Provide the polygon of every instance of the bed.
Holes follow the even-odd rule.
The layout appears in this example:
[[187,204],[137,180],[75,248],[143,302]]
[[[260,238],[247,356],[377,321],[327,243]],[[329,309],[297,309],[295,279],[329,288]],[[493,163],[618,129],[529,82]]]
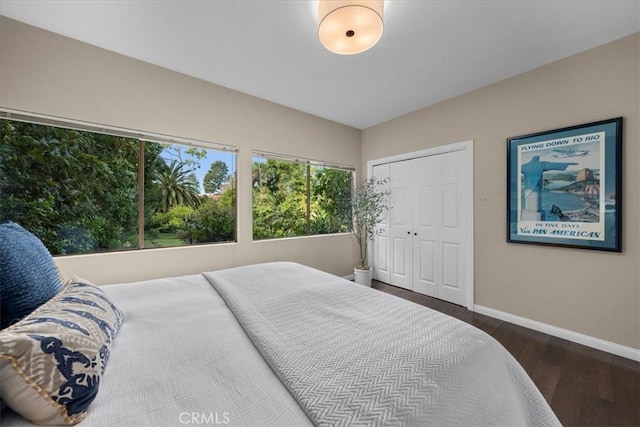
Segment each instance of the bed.
[[[482,425],[561,425],[538,390],[517,361],[491,336],[461,321],[413,303],[296,263],[278,262],[239,267],[193,275],[106,286],[101,288],[123,315],[120,330],[114,338],[97,396],[86,411],[82,426],[168,426],[207,424],[259,426]],[[2,425],[33,425],[16,414],[4,411]],[[4,386],[2,391],[4,400],[12,392]]]

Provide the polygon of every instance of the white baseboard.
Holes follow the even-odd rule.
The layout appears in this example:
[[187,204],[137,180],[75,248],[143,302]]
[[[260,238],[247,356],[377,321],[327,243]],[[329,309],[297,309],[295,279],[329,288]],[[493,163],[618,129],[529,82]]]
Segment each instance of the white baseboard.
[[343,276],[341,277],[347,280],[352,281],[354,280],[354,274],[350,274],[350,275]]
[[636,361],[640,361],[640,350],[586,335],[540,322],[501,311],[479,305],[474,305],[474,311],[478,313],[505,321],[554,336],[610,353]]

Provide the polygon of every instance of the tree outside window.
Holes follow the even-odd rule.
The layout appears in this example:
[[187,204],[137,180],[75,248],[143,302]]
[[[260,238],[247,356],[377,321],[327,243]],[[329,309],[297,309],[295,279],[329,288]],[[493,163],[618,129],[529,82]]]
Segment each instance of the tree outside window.
[[[38,236],[53,255],[182,245],[235,240],[235,154],[211,149],[147,141],[104,134],[3,119],[0,123],[0,222],[11,221],[17,222]],[[206,172],[213,169],[221,171],[216,177],[216,190],[209,195],[203,187]],[[144,192],[144,199],[139,197],[140,190]]]
[[352,185],[352,171],[344,169],[272,158],[254,157],[253,168],[253,237],[257,240],[262,239],[348,232],[350,228],[349,210]]

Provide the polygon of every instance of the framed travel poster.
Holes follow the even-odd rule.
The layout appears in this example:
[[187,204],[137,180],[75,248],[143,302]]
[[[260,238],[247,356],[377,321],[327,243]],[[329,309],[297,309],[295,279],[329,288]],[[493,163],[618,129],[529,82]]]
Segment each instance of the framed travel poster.
[[511,138],[507,138],[507,242],[528,243],[621,252],[621,214],[622,200],[621,183],[622,117],[607,120]]

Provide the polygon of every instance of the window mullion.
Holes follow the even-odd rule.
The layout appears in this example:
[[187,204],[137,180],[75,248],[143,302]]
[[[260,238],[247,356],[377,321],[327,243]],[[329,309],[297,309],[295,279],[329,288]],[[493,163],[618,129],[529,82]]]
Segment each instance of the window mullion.
[[311,236],[311,211],[310,207],[311,191],[311,176],[310,172],[311,168],[310,164],[307,164],[306,167],[306,234]]
[[140,249],[144,248],[145,235],[144,231],[145,223],[145,215],[144,204],[145,194],[144,190],[145,176],[145,172],[144,141],[140,140],[139,139],[138,144],[139,153],[138,158],[138,228],[137,232],[138,238],[138,248]]

